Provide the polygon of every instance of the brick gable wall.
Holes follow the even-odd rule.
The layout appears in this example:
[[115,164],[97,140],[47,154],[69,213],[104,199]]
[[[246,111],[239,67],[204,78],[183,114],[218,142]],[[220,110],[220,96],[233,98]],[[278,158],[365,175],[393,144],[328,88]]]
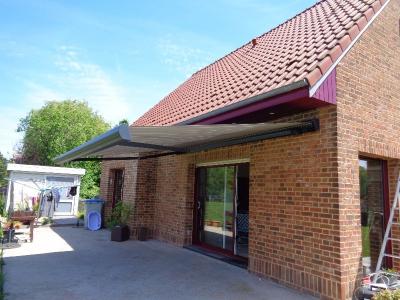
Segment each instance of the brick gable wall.
[[[337,67],[337,98],[339,177],[340,234],[342,266],[340,272],[342,279],[342,297],[350,297],[354,287],[358,285],[361,272],[361,244],[358,157],[362,155],[388,160],[390,184],[390,199],[393,199],[394,185],[397,179],[399,169],[400,149],[400,46],[399,20],[400,16],[400,0],[392,0],[349,52]],[[399,245],[394,245],[396,250]]]

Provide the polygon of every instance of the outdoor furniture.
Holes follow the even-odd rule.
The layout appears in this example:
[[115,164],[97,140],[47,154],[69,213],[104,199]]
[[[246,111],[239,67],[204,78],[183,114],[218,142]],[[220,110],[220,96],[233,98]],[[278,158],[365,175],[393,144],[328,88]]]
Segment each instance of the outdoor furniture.
[[2,241],[3,245],[4,243],[8,243],[12,242],[13,238],[14,238],[15,230],[16,229],[7,229],[3,230],[3,237]]
[[30,230],[30,241],[33,242],[34,220],[35,222],[36,215],[31,211],[15,211],[17,212],[13,212],[10,217],[10,220],[15,221],[19,221],[23,223],[28,222],[29,222]]

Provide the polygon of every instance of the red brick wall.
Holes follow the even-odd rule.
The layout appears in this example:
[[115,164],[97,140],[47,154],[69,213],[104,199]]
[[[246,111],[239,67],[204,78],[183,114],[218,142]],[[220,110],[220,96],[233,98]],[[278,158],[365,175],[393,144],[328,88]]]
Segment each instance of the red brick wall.
[[[288,285],[316,294],[331,295],[338,295],[340,282],[336,271],[340,269],[339,250],[337,172],[336,139],[336,117],[335,106],[321,110],[287,118],[291,120],[308,119],[312,117],[319,117],[321,129],[317,132],[218,149],[192,154],[162,157],[155,159],[127,163],[126,168],[131,167],[137,171],[137,189],[132,193],[135,203],[144,203],[149,199],[145,196],[150,194],[154,208],[154,222],[152,228],[155,238],[179,245],[191,244],[193,216],[195,164],[239,159],[250,158],[250,197],[249,270],[260,275],[270,277]],[[104,177],[109,168],[121,162],[108,162],[103,164]],[[131,201],[129,196],[125,192],[123,201]],[[151,164],[156,164],[156,177],[153,170]],[[147,217],[135,214],[135,218],[142,219]],[[148,164],[142,168],[139,164],[144,162]],[[139,193],[144,195],[139,201]],[[146,225],[151,224],[151,217]],[[155,185],[155,189],[150,188]]]
[[250,162],[250,221],[249,270],[263,276],[268,276],[288,285],[316,294],[331,295],[339,295],[340,278],[337,273],[340,268],[339,250],[337,172],[336,139],[336,115],[334,106],[319,111],[301,115],[290,119],[310,118],[316,116],[320,118],[321,130],[317,132],[294,137],[281,138],[243,145],[223,148],[187,155],[164,157],[158,159],[157,168],[157,184],[155,200],[155,238],[181,245],[190,244],[192,236],[195,164],[249,158]]
[[120,161],[116,160],[114,161],[103,161],[102,166],[101,181],[100,186],[101,198],[105,200],[105,207],[104,211],[106,220],[110,216],[112,203],[112,185],[109,180],[113,169],[124,169],[124,179],[123,196],[122,201],[132,204],[133,209],[133,213],[129,224],[131,231],[132,238],[137,238],[138,232],[138,228],[143,227],[148,228],[148,236],[152,237],[153,233],[154,215],[154,200],[156,181],[154,160],[142,160]]
[[349,52],[337,68],[337,91],[339,187],[339,193],[341,260],[341,268],[340,273],[342,284],[342,298],[350,297],[355,285],[359,283],[359,275],[361,271],[361,243],[358,159],[359,155],[389,159],[390,187],[391,199],[393,195],[393,185],[398,169],[398,159],[400,159],[400,141],[399,137],[400,127],[400,44],[399,27],[400,5],[399,0],[392,0],[384,10]]
[[157,168],[157,179],[155,205],[154,227],[155,237],[160,240],[171,242],[178,245],[184,245],[191,244],[192,228],[194,181],[194,172],[193,155],[184,155],[180,156],[172,156],[162,157],[158,159]]
[[100,184],[100,195],[102,199],[106,201],[104,209],[106,218],[110,215],[112,203],[112,192],[113,187],[110,181],[110,176],[112,176],[112,169],[123,169],[124,171],[123,201],[130,202],[133,206],[136,190],[136,179],[137,161],[103,161],[102,164],[102,168]]
[[251,155],[250,172],[250,233],[249,270],[267,276],[297,288],[326,296],[338,297],[340,278],[337,273],[340,268],[339,245],[337,160],[336,149],[336,118],[335,107],[319,110],[320,131],[295,137],[284,138],[266,141],[255,146]]
[[[325,298],[336,299],[350,298],[361,268],[361,238],[358,158],[360,154],[388,159],[391,198],[400,165],[399,117],[400,113],[400,75],[399,0],[392,0],[388,7],[347,55],[337,68],[337,105],[313,112],[320,120],[321,129],[317,132],[186,155],[173,156],[137,162],[104,162],[101,187],[103,196],[107,197],[107,179],[109,169],[121,164],[132,171],[130,180],[125,180],[124,201],[132,201],[137,207],[132,226],[149,226],[155,238],[181,245],[191,243],[195,163],[250,158],[250,216],[249,271],[256,273]],[[293,119],[310,117],[305,115]],[[394,250],[399,249],[399,245],[395,245]]]

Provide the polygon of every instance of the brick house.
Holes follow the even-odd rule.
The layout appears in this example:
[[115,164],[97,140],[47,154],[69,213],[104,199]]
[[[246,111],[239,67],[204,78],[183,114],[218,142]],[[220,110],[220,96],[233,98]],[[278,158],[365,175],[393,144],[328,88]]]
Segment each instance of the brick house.
[[[322,0],[303,12],[196,73],[129,127],[121,126],[56,158],[60,161],[102,159],[101,195],[106,201],[105,215],[109,213],[116,201],[132,202],[136,210],[130,224],[133,239],[137,237],[139,228],[147,228],[149,237],[182,246],[194,246],[246,262],[249,271],[326,299],[349,299],[362,274],[375,266],[400,168],[400,27],[400,0]],[[387,252],[400,253],[399,245],[392,241]],[[386,259],[385,266],[399,268],[395,261]]]

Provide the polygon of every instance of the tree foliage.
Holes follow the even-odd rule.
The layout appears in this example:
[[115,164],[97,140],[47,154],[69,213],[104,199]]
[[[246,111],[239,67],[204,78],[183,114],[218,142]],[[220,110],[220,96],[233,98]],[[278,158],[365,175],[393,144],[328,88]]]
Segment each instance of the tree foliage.
[[[92,110],[86,102],[71,100],[66,100],[60,102],[54,101],[48,102],[41,108],[37,110],[32,110],[25,118],[21,119],[17,130],[24,133],[21,151],[22,157],[22,161],[29,164],[54,165],[53,159],[57,156],[75,147],[108,130],[111,126],[105,122],[102,117]],[[100,171],[100,163],[96,162],[74,162],[66,165],[72,167],[80,167],[86,169],[86,175],[82,178],[81,187],[81,197],[86,198],[92,197],[98,194],[99,189]]]
[[7,184],[7,180],[5,179],[7,176],[7,160],[0,152],[0,187],[6,186]]

